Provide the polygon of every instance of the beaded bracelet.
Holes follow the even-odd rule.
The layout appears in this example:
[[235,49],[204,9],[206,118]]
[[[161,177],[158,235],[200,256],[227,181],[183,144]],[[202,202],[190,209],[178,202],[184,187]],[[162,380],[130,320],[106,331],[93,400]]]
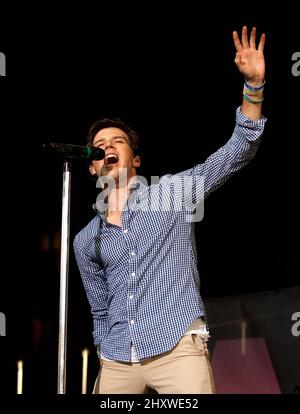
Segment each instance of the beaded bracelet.
[[244,92],[243,91],[243,95],[246,100],[251,103],[255,104],[259,104],[263,102],[264,98],[263,96],[260,100],[254,100]]
[[264,80],[262,84],[258,86],[253,86],[248,83],[246,79],[245,80],[244,86],[249,90],[253,92],[259,91],[263,89],[265,85],[266,81]]
[[245,84],[244,87],[243,92],[247,94],[248,96],[253,97],[261,97],[263,94],[263,89],[257,90],[258,91],[253,91],[247,88]]

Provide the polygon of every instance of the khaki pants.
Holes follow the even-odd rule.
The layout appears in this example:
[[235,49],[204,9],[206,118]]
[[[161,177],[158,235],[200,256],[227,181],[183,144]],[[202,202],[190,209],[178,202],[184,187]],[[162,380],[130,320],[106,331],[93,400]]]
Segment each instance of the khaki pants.
[[93,394],[141,394],[149,392],[149,389],[154,389],[160,394],[210,394],[215,392],[213,377],[209,360],[209,355],[206,344],[195,334],[190,334],[183,337],[175,347],[170,351],[155,357],[146,359],[139,363],[127,363],[112,361],[103,361],[103,365],[99,372],[94,388]]

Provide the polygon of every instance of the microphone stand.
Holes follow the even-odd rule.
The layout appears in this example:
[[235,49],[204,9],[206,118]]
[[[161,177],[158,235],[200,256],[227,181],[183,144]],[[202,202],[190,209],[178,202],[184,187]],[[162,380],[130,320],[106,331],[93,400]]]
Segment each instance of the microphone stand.
[[62,201],[62,211],[61,234],[61,249],[60,272],[60,290],[59,313],[59,330],[58,353],[58,373],[57,394],[66,394],[66,360],[67,338],[67,333],[68,287],[69,261],[70,228],[70,206],[71,184],[71,163],[65,159],[63,169],[63,178]]
[[103,149],[89,146],[83,147],[82,146],[59,143],[50,143],[41,145],[44,151],[64,157],[63,176],[62,203],[61,239],[60,278],[59,322],[58,360],[57,394],[66,394],[66,367],[67,331],[68,291],[69,257],[70,233],[70,206],[71,184],[71,166],[70,159],[100,160],[104,158],[105,152]]

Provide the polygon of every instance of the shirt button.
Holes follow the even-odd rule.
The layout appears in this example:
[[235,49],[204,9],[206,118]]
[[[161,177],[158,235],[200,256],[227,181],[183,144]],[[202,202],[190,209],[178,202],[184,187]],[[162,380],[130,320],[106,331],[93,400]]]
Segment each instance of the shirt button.
[[133,295],[130,295],[130,299],[133,299]]
[[135,254],[134,250],[133,252],[132,250],[131,255],[134,256]]
[[122,232],[125,234],[129,233],[128,232],[128,229],[126,229]]
[[134,323],[134,320],[133,319],[130,321],[131,325],[135,324]]
[[133,272],[130,274],[134,277],[135,276],[135,272]]

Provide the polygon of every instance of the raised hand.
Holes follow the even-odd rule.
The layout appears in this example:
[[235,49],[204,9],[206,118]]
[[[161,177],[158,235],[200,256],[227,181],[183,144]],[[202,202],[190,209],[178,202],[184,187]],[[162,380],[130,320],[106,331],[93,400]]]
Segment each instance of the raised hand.
[[256,29],[257,28],[253,27],[250,35],[250,41],[248,41],[248,33],[247,28],[245,25],[242,30],[241,42],[236,31],[233,32],[233,39],[236,50],[235,62],[239,70],[244,76],[248,82],[255,85],[260,84],[265,80],[265,61],[263,52],[264,48],[265,40],[265,33],[262,34],[260,40],[258,47],[256,49]]

